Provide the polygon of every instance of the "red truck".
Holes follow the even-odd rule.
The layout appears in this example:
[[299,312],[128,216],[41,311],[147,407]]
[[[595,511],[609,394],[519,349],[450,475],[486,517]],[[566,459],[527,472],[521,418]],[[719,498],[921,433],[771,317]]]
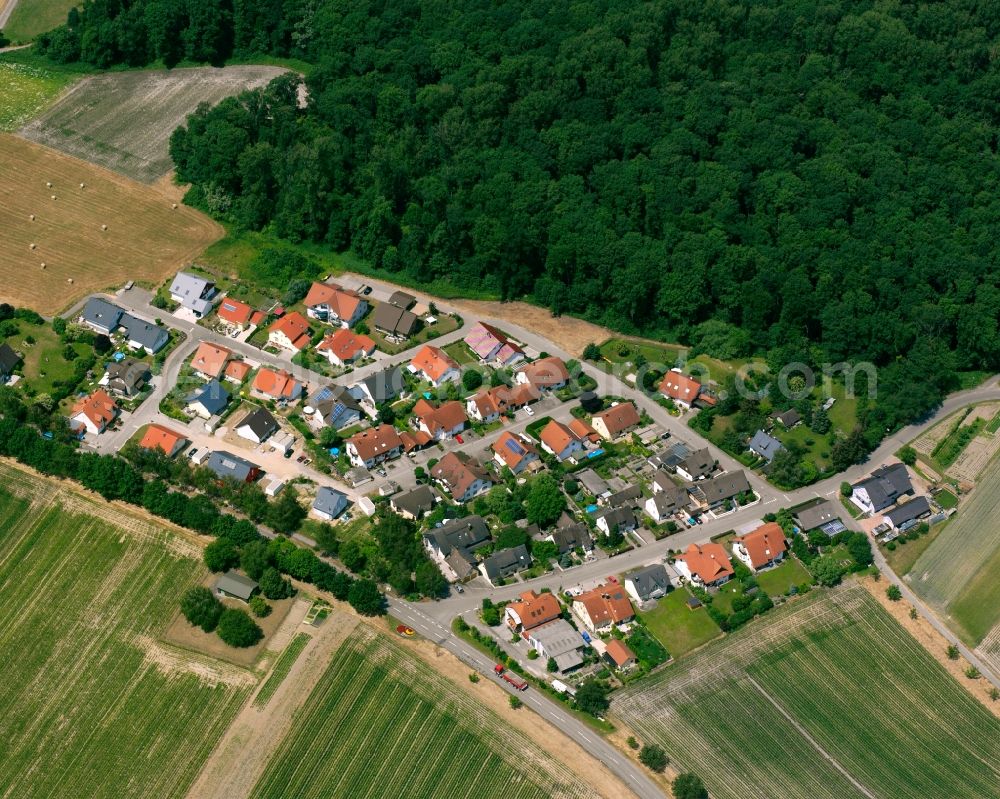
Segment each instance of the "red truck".
[[528,687],[528,683],[515,675],[507,672],[504,666],[500,664],[496,664],[494,668],[495,674],[519,691],[525,691]]

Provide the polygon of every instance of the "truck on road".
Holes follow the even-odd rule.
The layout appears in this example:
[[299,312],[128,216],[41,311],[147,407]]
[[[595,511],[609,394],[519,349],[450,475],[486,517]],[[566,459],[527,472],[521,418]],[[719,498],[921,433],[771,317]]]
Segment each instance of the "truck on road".
[[528,683],[516,675],[506,671],[505,667],[500,664],[496,664],[494,668],[495,674],[503,680],[519,691],[525,691],[528,687]]

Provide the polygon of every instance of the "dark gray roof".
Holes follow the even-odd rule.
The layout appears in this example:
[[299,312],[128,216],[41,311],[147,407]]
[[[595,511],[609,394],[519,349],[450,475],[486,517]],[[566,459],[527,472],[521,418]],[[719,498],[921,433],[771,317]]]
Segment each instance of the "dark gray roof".
[[229,402],[230,394],[217,379],[213,379],[190,394],[186,400],[187,404],[200,403],[211,414],[216,414],[221,412]]
[[874,470],[870,477],[853,485],[853,489],[864,489],[868,495],[875,511],[880,511],[896,503],[901,496],[913,493],[913,489],[905,464],[897,463]]
[[390,295],[388,302],[393,305],[402,309],[407,310],[416,302],[416,298],[414,296],[402,291],[397,290]]
[[387,333],[399,336],[410,336],[416,328],[418,323],[417,317],[409,311],[389,303],[379,303],[372,317],[372,323],[374,327]]
[[0,374],[9,375],[21,360],[17,354],[7,343],[3,343],[0,347]]
[[593,541],[589,530],[584,523],[575,523],[555,530],[549,536],[559,549],[559,554],[563,555],[579,547],[589,550],[593,548]]
[[476,564],[474,556],[466,550],[462,549],[453,549],[445,559],[448,564],[460,579],[464,579],[476,571]]
[[118,362],[113,361],[108,364],[107,369],[109,388],[127,393],[133,393],[142,385],[149,373],[147,364],[134,358],[127,357]]
[[147,350],[154,353],[166,345],[169,339],[169,334],[167,329],[148,322],[128,314],[124,314],[121,318],[120,323],[124,330],[128,341],[138,344]]
[[665,594],[670,590],[670,581],[664,566],[660,564],[654,564],[626,575],[625,580],[631,580],[639,596],[644,600],[650,598],[655,592],[659,591]]
[[823,500],[815,504],[797,511],[795,515],[798,525],[803,531],[807,532],[839,518],[839,514],[834,504],[828,500]]
[[617,507],[624,504],[629,503],[641,497],[642,493],[641,488],[635,485],[631,485],[608,496],[604,503],[611,507]]
[[801,421],[801,415],[793,408],[780,412],[776,411],[770,415],[779,422],[786,428],[790,428],[797,424]]
[[92,297],[86,303],[81,313],[83,320],[91,325],[111,331],[117,328],[124,313],[123,309],[99,297]]
[[652,498],[659,515],[660,516],[670,515],[684,508],[688,503],[687,492],[679,486],[674,485],[663,491],[657,492]]
[[319,488],[316,498],[312,506],[313,509],[324,513],[334,518],[346,509],[348,502],[346,495],[341,492],[329,487],[324,486]]
[[357,385],[363,384],[377,405],[394,399],[402,393],[405,385],[403,375],[399,366],[393,366],[372,374],[362,379]]
[[240,423],[237,429],[244,427],[248,427],[261,442],[280,428],[273,415],[267,410],[263,408],[257,408],[247,415]]
[[501,550],[491,555],[484,560],[482,565],[487,577],[491,580],[512,574],[531,565],[531,558],[524,544],[512,548]]
[[931,509],[928,499],[924,496],[917,496],[888,512],[884,515],[886,519],[891,520],[894,526],[899,527],[908,522],[929,514]]
[[359,419],[363,412],[358,401],[348,389],[341,385],[330,385],[322,388],[313,394],[309,402],[321,416],[326,424],[336,428],[344,427]]
[[696,487],[701,489],[710,505],[729,499],[751,489],[744,471],[739,471],[724,474],[698,483]]
[[490,540],[490,531],[482,517],[474,515],[448,521],[441,527],[426,532],[425,537],[434,542],[439,550],[446,556],[455,548],[471,549]]
[[258,468],[255,464],[240,457],[226,451],[214,451],[206,461],[205,466],[221,478],[245,482],[253,471]]
[[215,590],[224,592],[229,595],[237,597],[245,601],[249,600],[258,587],[257,583],[248,577],[233,570],[230,570],[218,577],[215,583]]
[[779,450],[785,449],[782,443],[762,430],[758,430],[751,439],[747,447],[759,456],[764,458],[770,463]]
[[682,468],[695,479],[706,476],[714,470],[715,464],[715,459],[707,448],[703,448],[690,453],[676,465]]
[[410,491],[396,495],[390,501],[391,506],[396,509],[404,510],[416,517],[433,509],[435,493],[428,485],[420,485]]
[[623,528],[635,527],[637,522],[634,512],[630,507],[619,507],[617,508],[611,508],[597,514],[595,518],[598,520],[604,519],[609,529],[616,527]]
[[586,469],[579,472],[575,475],[575,479],[581,483],[587,491],[595,496],[600,496],[610,490],[607,482],[592,469]]

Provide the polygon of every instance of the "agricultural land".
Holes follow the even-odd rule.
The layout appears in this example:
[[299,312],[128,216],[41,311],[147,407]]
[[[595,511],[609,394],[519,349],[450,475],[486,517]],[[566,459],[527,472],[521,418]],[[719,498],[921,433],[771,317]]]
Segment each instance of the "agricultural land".
[[295,729],[280,746],[251,794],[252,799],[351,797],[405,796],[409,799],[424,797],[503,797],[507,799],[592,796],[596,792],[576,777],[570,768],[539,752],[492,713],[449,684],[442,676],[379,634],[361,626],[339,650],[297,718]]
[[75,0],[0,0],[0,22],[2,22],[5,12],[9,7],[9,16],[6,22],[0,25],[6,37],[15,42],[27,42],[39,34],[46,32],[66,22],[67,15],[70,9],[80,4]]
[[0,60],[0,99],[0,132],[13,132],[36,116],[48,105],[75,79],[74,75],[16,61]]
[[255,679],[251,673],[168,647],[157,640],[161,629],[175,612],[178,595],[206,577],[198,546],[156,524],[92,501],[13,467],[1,465],[0,494],[0,649],[7,654],[0,669],[0,735],[6,743],[0,765],[0,795],[21,799],[69,797],[181,797],[246,697]]
[[852,583],[829,593],[815,594],[775,612],[764,623],[755,623],[646,681],[627,688],[612,704],[612,714],[626,723],[644,742],[658,742],[682,767],[702,774],[712,796],[724,799],[820,798],[948,799],[958,796],[994,796],[1000,775],[1000,722],[959,685],[862,587]]
[[168,148],[170,134],[202,103],[214,104],[245,89],[260,87],[287,70],[269,66],[233,66],[224,68],[199,68],[118,73],[87,77],[78,83],[45,113],[25,126],[20,132],[24,137],[147,183],[154,182],[171,170]]
[[0,229],[4,230],[5,257],[0,268],[0,300],[48,314],[62,310],[77,298],[133,280],[160,282],[222,235],[222,227],[195,210],[180,206],[172,210],[171,202],[155,190],[98,167],[13,136],[0,134],[0,160],[6,165],[0,177]]

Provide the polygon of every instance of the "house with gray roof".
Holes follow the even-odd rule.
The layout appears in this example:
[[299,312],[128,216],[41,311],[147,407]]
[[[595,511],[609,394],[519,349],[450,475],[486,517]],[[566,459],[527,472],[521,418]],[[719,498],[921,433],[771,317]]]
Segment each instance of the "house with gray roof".
[[149,354],[154,354],[163,348],[169,340],[169,333],[167,329],[125,313],[120,321],[128,346],[133,349],[140,349]]
[[598,498],[610,494],[610,488],[607,482],[592,469],[585,469],[573,476],[584,488],[588,493]]
[[742,493],[750,491],[750,486],[744,471],[740,470],[735,472],[726,473],[713,478],[701,481],[688,487],[688,493],[698,504],[709,509],[713,509],[727,501],[733,499]]
[[398,290],[391,294],[388,300],[389,303],[401,309],[408,310],[415,304],[416,300],[414,296],[402,291]]
[[374,407],[394,400],[401,396],[405,388],[405,384],[402,371],[399,366],[392,366],[374,373],[351,385],[356,397],[374,408]]
[[797,525],[801,531],[807,533],[815,529],[820,529],[828,535],[832,536],[847,529],[839,517],[839,513],[834,503],[829,500],[823,499],[796,511],[794,517]]
[[626,590],[638,604],[663,597],[671,590],[672,584],[671,578],[663,564],[653,564],[625,575],[624,583]]
[[685,510],[689,502],[688,494],[685,489],[671,482],[668,486],[654,493],[652,497],[648,498],[644,504],[644,510],[657,524],[667,520],[675,514]]
[[423,537],[425,546],[432,557],[439,560],[443,559],[455,548],[471,550],[491,540],[490,529],[482,517],[474,515],[448,521],[442,525],[426,532]]
[[521,544],[515,547],[498,551],[487,557],[479,566],[480,573],[494,586],[499,580],[510,576],[521,570],[528,568],[531,564],[531,557],[525,545]]
[[318,517],[327,521],[332,521],[347,509],[349,503],[346,495],[330,487],[323,486],[319,488],[316,498],[312,505],[312,511]]
[[117,329],[125,312],[119,307],[100,297],[91,297],[84,306],[80,318],[81,323],[100,333],[108,335]]
[[259,444],[279,430],[279,426],[273,415],[266,408],[257,408],[247,414],[236,428],[237,435],[252,442]]
[[199,415],[203,418],[208,419],[222,412],[230,400],[230,394],[217,379],[213,379],[190,394],[185,401],[188,412]]
[[751,439],[748,445],[749,451],[755,455],[764,459],[770,463],[778,452],[784,449],[783,444],[777,439],[762,430],[758,430]]
[[373,327],[389,336],[400,338],[407,338],[417,331],[419,324],[418,318],[410,311],[387,302],[379,303],[372,317],[372,323]]
[[884,514],[883,519],[895,530],[905,530],[917,523],[920,519],[930,515],[932,509],[926,496],[918,496],[902,504]]
[[21,361],[20,357],[6,342],[0,345],[0,383],[6,382]]
[[679,461],[675,467],[677,474],[687,481],[697,481],[709,476],[714,470],[716,466],[716,460],[711,454],[708,448],[703,448],[690,453]]
[[879,512],[895,504],[904,496],[914,495],[914,490],[906,466],[902,463],[897,463],[882,467],[872,472],[871,476],[853,485],[850,500],[863,511],[869,513]]
[[545,540],[555,543],[558,548],[560,556],[580,548],[586,553],[592,552],[594,547],[593,540],[588,527],[582,523],[575,523],[560,527],[545,536]]
[[312,395],[309,400],[309,405],[314,408],[313,418],[316,423],[339,429],[355,424],[362,419],[363,413],[360,403],[350,390],[341,385],[330,385],[321,388]]
[[260,475],[260,467],[249,461],[226,451],[213,451],[203,465],[222,479],[227,479],[247,483],[253,482]]
[[445,558],[445,562],[458,581],[464,580],[477,573],[477,564],[474,556],[467,549],[456,548]]
[[172,299],[183,307],[190,310],[200,317],[206,315],[213,307],[212,298],[217,294],[214,282],[197,275],[183,271],[178,272],[169,290]]
[[640,499],[642,495],[641,488],[637,485],[630,485],[607,496],[600,499],[599,504],[609,507],[617,507],[629,504],[634,504],[636,500]]
[[435,503],[435,493],[431,487],[425,484],[418,486],[410,491],[394,495],[390,501],[390,507],[397,513],[408,519],[419,519],[423,514],[431,511]]
[[111,393],[125,397],[132,397],[140,393],[144,388],[149,377],[149,369],[147,364],[134,358],[127,357],[119,361],[112,361],[107,366],[105,375],[101,382]]
[[612,531],[616,529],[622,533],[635,529],[638,523],[632,508],[628,507],[619,507],[607,509],[599,513],[596,517],[596,525],[605,535],[610,535]]
[[232,598],[247,602],[258,591],[259,587],[255,581],[237,571],[230,569],[216,579],[214,586],[214,593],[218,596],[224,598]]

